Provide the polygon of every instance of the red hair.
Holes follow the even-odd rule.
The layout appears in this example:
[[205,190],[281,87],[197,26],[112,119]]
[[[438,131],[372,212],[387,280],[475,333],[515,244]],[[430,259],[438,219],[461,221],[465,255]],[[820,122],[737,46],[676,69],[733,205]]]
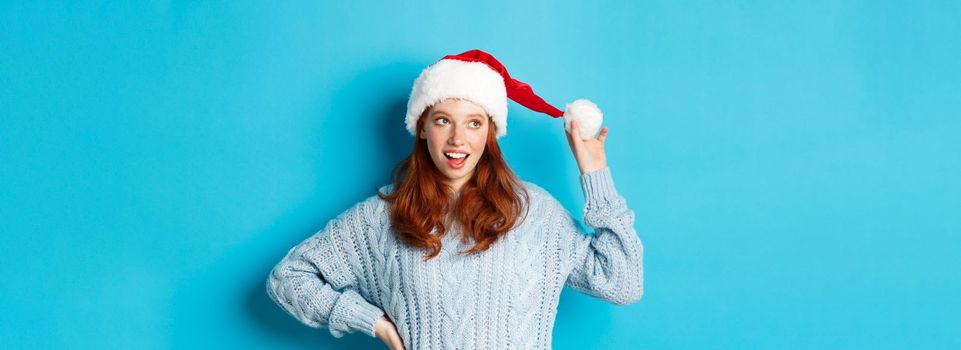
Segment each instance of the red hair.
[[[411,154],[397,165],[393,172],[393,192],[386,194],[378,192],[379,197],[390,203],[392,227],[400,240],[409,246],[427,251],[424,261],[438,256],[442,246],[441,239],[451,227],[452,221],[461,223],[463,234],[459,239],[466,244],[469,239],[477,244],[461,254],[473,254],[485,251],[523,220],[522,211],[525,219],[530,196],[522,182],[506,164],[496,139],[495,124],[489,123],[486,145],[472,176],[463,186],[455,202],[453,190],[443,182],[444,176],[433,162],[428,150],[427,141],[416,136]],[[421,131],[430,107],[418,119],[416,130]]]

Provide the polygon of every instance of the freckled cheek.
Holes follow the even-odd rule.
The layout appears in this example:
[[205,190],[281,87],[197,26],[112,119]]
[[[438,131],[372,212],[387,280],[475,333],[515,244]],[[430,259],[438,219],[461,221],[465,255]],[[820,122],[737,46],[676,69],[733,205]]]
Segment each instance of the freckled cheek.
[[471,134],[471,142],[474,144],[484,144],[486,141],[487,131],[477,131]]

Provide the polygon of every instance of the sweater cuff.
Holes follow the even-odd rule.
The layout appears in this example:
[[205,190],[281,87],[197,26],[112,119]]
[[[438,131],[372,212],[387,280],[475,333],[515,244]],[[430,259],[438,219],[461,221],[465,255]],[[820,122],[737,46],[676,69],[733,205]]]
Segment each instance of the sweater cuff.
[[331,315],[331,329],[334,336],[338,338],[354,330],[358,330],[371,337],[375,337],[374,332],[374,326],[376,322],[381,316],[385,314],[383,310],[367,301],[358,293],[352,289],[346,289],[342,293]]
[[582,174],[580,179],[586,202],[587,205],[591,207],[595,204],[614,201],[619,195],[615,187],[609,166],[604,168],[590,172]]

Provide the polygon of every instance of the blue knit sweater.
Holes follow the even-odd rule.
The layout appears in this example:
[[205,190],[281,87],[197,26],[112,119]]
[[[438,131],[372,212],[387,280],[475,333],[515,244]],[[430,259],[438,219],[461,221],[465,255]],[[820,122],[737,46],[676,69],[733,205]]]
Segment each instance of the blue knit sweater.
[[[423,262],[423,251],[409,248],[396,239],[390,226],[388,203],[373,195],[332,219],[324,228],[291,249],[270,273],[266,285],[269,296],[291,316],[311,327],[327,327],[334,338],[358,331],[373,337],[374,322],[385,313],[394,323],[407,349],[549,349],[560,293],[565,286],[616,304],[629,304],[639,300],[643,292],[642,244],[634,228],[634,214],[616,190],[609,167],[580,175],[585,198],[584,223],[595,230],[594,235],[582,232],[566,209],[544,189],[530,182],[522,181],[531,196],[527,219],[486,251],[474,256],[456,254],[474,245],[460,243],[456,230],[447,233],[439,256]],[[380,190],[387,193],[393,185],[385,185]]]

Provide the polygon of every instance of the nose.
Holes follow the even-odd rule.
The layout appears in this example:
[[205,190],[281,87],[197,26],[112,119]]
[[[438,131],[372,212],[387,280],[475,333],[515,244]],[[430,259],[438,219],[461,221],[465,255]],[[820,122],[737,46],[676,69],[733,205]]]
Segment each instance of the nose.
[[465,134],[465,130],[463,130],[459,127],[455,126],[451,130],[448,140],[448,144],[455,146],[463,145],[463,135]]

